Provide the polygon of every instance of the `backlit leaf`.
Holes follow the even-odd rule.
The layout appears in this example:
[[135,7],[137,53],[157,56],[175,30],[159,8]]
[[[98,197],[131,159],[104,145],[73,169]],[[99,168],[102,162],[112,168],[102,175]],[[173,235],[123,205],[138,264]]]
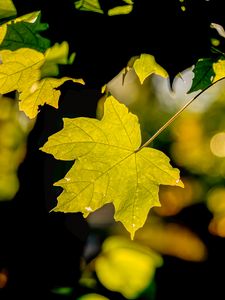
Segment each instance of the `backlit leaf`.
[[15,51],[8,50],[4,50],[0,51],[0,56],[2,63],[0,66],[0,93],[3,94],[16,90],[21,91],[31,85],[40,78],[40,68],[44,61],[44,55],[36,50],[26,48],[22,48]]
[[37,15],[33,14],[33,19],[31,14],[23,16],[25,18],[17,18],[1,26],[7,26],[6,33],[0,45],[0,50],[3,49],[16,50],[20,48],[30,48],[35,49],[41,52],[43,52],[50,47],[50,42],[47,38],[43,38],[39,33],[47,29],[48,28],[48,24],[40,22],[41,16],[41,12],[36,12]]
[[17,13],[16,9],[12,1],[13,0],[0,0],[0,19],[11,17],[16,15]]
[[79,1],[75,1],[75,5],[76,9],[83,11],[90,11],[99,13],[103,13],[103,10],[102,10],[98,0],[77,0]]
[[215,74],[215,76],[213,80],[213,82],[214,82],[224,77],[225,77],[225,60],[221,60],[221,59],[217,61],[218,62],[213,63],[213,70]]
[[213,68],[214,59],[210,58],[203,58],[199,59],[195,66],[193,70],[194,76],[191,88],[190,89],[188,92],[189,93],[200,90],[202,90],[207,87],[212,83],[213,78],[215,75]]
[[41,68],[41,73],[42,77],[51,76],[57,76],[59,73],[59,69],[58,64],[64,65],[73,63],[75,57],[75,53],[71,54],[70,58],[69,56],[68,58],[69,52],[69,47],[68,43],[65,41],[60,44],[56,43],[50,48],[46,50],[45,55],[45,62]]
[[104,241],[101,254],[95,259],[95,267],[96,273],[100,281],[107,289],[122,293],[127,299],[134,299],[150,284],[154,276],[156,268],[162,265],[163,262],[161,257],[157,254],[149,249],[139,244],[130,241],[125,238],[118,236],[111,236]]
[[124,14],[128,14],[132,11],[133,7],[133,5],[125,5],[121,6],[118,6],[113,8],[109,10],[108,11],[108,15],[111,16]]
[[140,80],[141,84],[143,84],[144,80],[149,76],[152,74],[160,75],[161,76],[165,78],[169,77],[168,76],[168,73],[156,62],[154,56],[147,54],[141,54],[140,57],[135,60],[133,67]]
[[83,84],[83,81],[80,79],[75,79],[67,77],[64,77],[59,79],[55,78],[45,78],[40,81],[35,82],[31,87],[24,89],[20,95],[19,100],[20,98],[19,106],[20,110],[24,111],[29,118],[33,118],[37,116],[39,107],[41,105],[48,104],[58,109],[58,103],[61,92],[55,88],[57,88],[62,85],[65,81],[72,80],[73,82],[77,82]]
[[173,169],[169,163],[169,159],[166,155],[159,151],[154,149],[145,147],[140,150],[141,142],[141,137],[140,126],[137,117],[129,112],[126,106],[120,103],[110,95],[105,102],[104,107],[104,115],[101,121],[96,119],[86,118],[64,119],[64,128],[57,133],[49,137],[48,142],[40,149],[46,152],[54,155],[55,159],[68,160],[77,160],[63,179],[54,184],[63,187],[63,192],[58,198],[58,203],[53,211],[74,212],[82,212],[85,218],[92,212],[101,207],[106,203],[113,202],[115,209],[115,220],[122,222],[133,238],[136,230],[143,226],[151,207],[160,205],[158,198],[159,184],[183,186],[179,178],[179,169]]

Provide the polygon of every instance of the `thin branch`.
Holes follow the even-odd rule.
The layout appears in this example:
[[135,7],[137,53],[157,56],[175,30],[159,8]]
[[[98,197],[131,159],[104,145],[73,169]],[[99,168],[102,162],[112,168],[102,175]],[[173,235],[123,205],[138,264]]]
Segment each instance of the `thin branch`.
[[175,114],[151,137],[140,147],[139,148],[137,151],[141,150],[142,148],[147,146],[160,134],[173,122],[174,122],[181,113],[193,102],[202,94],[218,82],[223,80],[225,77],[223,77],[218,80],[214,82],[209,86],[202,90],[189,101],[178,111]]

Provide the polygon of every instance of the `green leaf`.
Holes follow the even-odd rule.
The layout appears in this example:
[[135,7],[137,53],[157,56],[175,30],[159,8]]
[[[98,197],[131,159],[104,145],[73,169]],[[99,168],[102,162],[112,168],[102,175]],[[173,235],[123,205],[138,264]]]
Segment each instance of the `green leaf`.
[[87,294],[82,296],[77,299],[79,300],[109,300],[109,299],[101,295],[94,293],[90,293],[92,294]]
[[66,287],[56,287],[51,290],[52,293],[59,295],[68,296],[72,295],[73,291],[73,288],[72,287],[68,287],[64,286]]
[[79,1],[75,1],[75,8],[82,11],[90,11],[103,14],[103,10],[102,10],[98,0],[77,0]]
[[16,9],[12,1],[10,0],[0,0],[0,19],[11,17],[16,15],[17,13]]
[[68,77],[64,77],[59,79],[55,78],[45,78],[40,81],[36,81],[31,87],[29,86],[20,93],[19,100],[20,100],[19,105],[20,110],[24,111],[29,118],[34,118],[38,115],[39,107],[45,104],[45,103],[50,105],[53,107],[58,108],[58,104],[59,98],[61,94],[60,90],[55,90],[65,82],[69,80],[83,84],[85,83],[80,79],[75,79]]
[[124,5],[122,6],[118,6],[113,8],[109,10],[108,11],[108,15],[111,16],[119,15],[124,14],[128,14],[132,11],[133,7],[133,5]]
[[45,55],[45,62],[41,68],[41,73],[42,77],[51,76],[57,76],[59,73],[59,69],[58,64],[64,65],[73,63],[75,57],[75,53],[71,54],[71,55],[68,59],[69,51],[69,47],[68,43],[65,41],[60,44],[57,43],[53,45],[54,46],[46,50]]
[[44,55],[36,50],[25,48],[21,48],[15,51],[8,50],[4,50],[0,51],[0,57],[2,62],[0,65],[0,94],[8,93],[16,90],[21,91],[27,87],[32,85],[36,81],[40,78],[40,68],[44,61]]
[[41,13],[37,11],[35,21],[33,18],[30,22],[30,18],[26,18],[31,15],[30,14],[23,18],[18,18],[14,20],[7,23],[7,30],[3,40],[0,46],[0,50],[3,49],[16,50],[20,48],[30,48],[35,49],[41,52],[43,52],[50,47],[50,40],[42,37],[39,33],[47,29],[49,24],[39,22],[41,18]]
[[157,254],[148,248],[119,236],[111,236],[104,241],[101,254],[95,259],[95,271],[100,281],[107,289],[122,293],[127,299],[135,299],[150,284],[154,277],[156,268],[162,266],[163,261],[160,255]]
[[202,58],[198,60],[193,70],[194,76],[191,88],[190,89],[188,92],[189,93],[196,92],[194,91],[202,90],[206,88],[211,84],[213,79],[215,75],[213,68],[213,64],[215,61],[214,59],[210,58]]
[[160,205],[158,198],[159,184],[182,186],[179,176],[179,169],[173,169],[169,163],[169,159],[166,155],[159,151],[154,149],[145,147],[140,150],[141,142],[140,126],[136,116],[128,112],[128,108],[111,96],[105,101],[104,108],[104,115],[101,121],[96,119],[86,118],[64,119],[64,128],[57,133],[51,136],[41,150],[54,155],[56,159],[67,160],[77,160],[63,179],[54,184],[60,186],[64,189],[62,193],[58,198],[58,205],[52,210],[66,212],[82,212],[85,218],[92,212],[106,204],[112,202],[115,208],[115,220],[122,222],[133,238],[136,230],[143,226],[151,207]]
[[140,80],[141,84],[143,84],[144,80],[149,76],[152,74],[155,74],[163,77],[166,78],[168,77],[168,73],[156,62],[154,56],[147,54],[141,54],[139,58],[137,58],[134,62],[133,67],[136,73]]

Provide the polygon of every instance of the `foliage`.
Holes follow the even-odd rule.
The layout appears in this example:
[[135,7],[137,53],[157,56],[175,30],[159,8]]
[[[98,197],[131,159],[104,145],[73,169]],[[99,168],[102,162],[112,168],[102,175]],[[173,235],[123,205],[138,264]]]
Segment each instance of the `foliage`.
[[[58,199],[58,204],[54,211],[73,212],[77,212],[81,211],[85,216],[107,203],[113,202],[115,209],[115,219],[122,222],[133,238],[136,230],[143,226],[150,208],[154,206],[159,206],[158,197],[158,185],[162,184],[182,186],[179,177],[179,172],[171,167],[168,162],[168,158],[161,152],[150,148],[141,148],[141,141],[140,128],[138,122],[137,117],[128,112],[126,107],[111,96],[106,99],[104,106],[104,115],[101,121],[85,118],[71,119],[64,119],[64,128],[59,132],[50,137],[48,141],[41,149],[46,152],[53,154],[55,158],[65,160],[76,160],[74,165],[64,178],[55,184],[63,187],[64,191]],[[123,181],[123,185],[119,184]]]
[[[163,265],[162,255],[174,256],[183,260],[201,262],[207,258],[207,247],[200,237],[185,226],[179,225],[165,217],[173,217],[188,206],[204,201],[213,216],[208,228],[210,233],[225,237],[224,227],[225,217],[223,180],[225,172],[224,158],[225,154],[224,131],[224,105],[221,99],[211,105],[202,113],[187,111],[176,123],[169,108],[159,119],[160,103],[155,104],[154,92],[150,98],[145,88],[156,80],[163,82],[169,82],[169,73],[155,61],[159,58],[147,53],[138,53],[118,75],[121,90],[135,82],[125,101],[114,93],[112,86],[107,82],[102,90],[103,94],[98,104],[101,108],[96,112],[99,119],[83,117],[63,119],[63,128],[50,136],[41,150],[52,155],[58,160],[73,161],[73,165],[64,177],[53,185],[63,188],[54,211],[67,213],[82,212],[90,225],[92,219],[98,218],[98,213],[113,204],[113,220],[104,232],[105,236],[93,258],[86,262],[82,272],[81,283],[90,288],[90,293],[79,296],[79,300],[108,300],[108,296],[99,295],[96,287],[99,283],[106,289],[122,295],[127,299],[138,299],[142,293],[153,296],[154,292],[149,293],[149,289],[154,289],[154,278],[156,270]],[[27,137],[35,124],[38,113],[42,114],[42,107],[47,104],[58,110],[61,88],[65,82],[70,81],[77,86],[86,88],[83,79],[70,77],[61,72],[61,67],[74,64],[75,53],[70,54],[68,41],[53,43],[47,36],[49,25],[41,22],[42,11],[38,10],[22,16],[16,16],[16,9],[11,0],[0,1],[0,159],[0,201],[11,200],[19,190],[18,169],[26,154]],[[225,76],[225,57],[223,51],[217,48],[220,44],[219,40],[213,40],[212,57],[200,58],[192,68],[194,77],[188,92],[203,91]],[[101,14],[111,16],[131,14],[133,10],[133,0],[114,1],[104,7],[101,0],[76,0],[73,7],[78,11]],[[72,287],[55,287],[50,292],[59,295],[73,295]],[[162,135],[151,147],[147,146],[172,122],[168,136]],[[212,22],[211,27],[215,29],[223,40],[225,34],[222,26]],[[135,241],[128,239],[119,222],[114,223],[114,219],[121,222]],[[7,272],[0,270],[2,287],[6,285]],[[172,102],[167,101],[167,108],[173,106]],[[139,100],[131,104],[136,95]],[[161,124],[169,117],[169,123]],[[137,86],[141,92],[134,93]],[[217,119],[209,124],[208,119]],[[180,173],[176,166],[182,169],[180,179]],[[185,190],[178,188],[183,186],[184,181]],[[156,130],[156,135],[151,136]]]

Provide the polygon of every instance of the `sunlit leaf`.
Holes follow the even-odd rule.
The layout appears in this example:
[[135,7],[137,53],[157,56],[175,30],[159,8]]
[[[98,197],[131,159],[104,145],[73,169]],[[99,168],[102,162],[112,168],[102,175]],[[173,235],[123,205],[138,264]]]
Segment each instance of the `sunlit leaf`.
[[133,7],[133,5],[124,5],[122,6],[118,6],[113,8],[109,10],[108,11],[108,15],[111,16],[119,15],[124,14],[128,14],[132,11]]
[[12,0],[0,0],[0,19],[11,17],[16,15],[17,13],[17,12]]
[[44,56],[43,54],[32,49],[26,48],[22,48],[15,51],[8,50],[4,50],[0,51],[0,56],[2,63],[0,66],[0,93],[3,94],[16,90],[21,91],[31,85],[40,78],[40,68],[44,61]]
[[156,251],[164,255],[169,255],[177,257],[184,260],[191,261],[204,261],[207,256],[207,249],[205,245],[198,236],[187,228],[183,226],[172,223],[166,224],[159,222],[151,223],[151,222],[145,226],[142,231],[137,232],[136,236],[136,240]]
[[43,52],[50,47],[50,42],[47,38],[43,38],[40,34],[40,32],[45,30],[48,28],[48,24],[40,22],[41,17],[41,13],[37,11],[37,16],[33,15],[33,19],[31,19],[32,15],[25,15],[23,20],[18,18],[1,26],[7,26],[7,30],[3,40],[0,46],[0,50],[3,49],[16,50],[20,48],[30,48],[35,49],[41,52]]
[[196,91],[205,89],[207,87],[211,84],[213,79],[215,75],[213,68],[214,59],[210,58],[203,58],[199,59],[195,66],[193,70],[194,76],[191,88],[190,89],[188,92],[189,93]]
[[26,119],[25,115],[19,112],[16,101],[12,99],[1,96],[0,99],[0,200],[11,200],[15,195],[19,188],[19,181],[17,177],[17,170],[24,158],[26,153],[26,138],[33,125]]
[[101,295],[94,293],[90,293],[92,294],[87,294],[82,296],[77,299],[78,300],[109,300],[109,299]]
[[7,26],[8,25],[4,24],[0,26],[0,46],[1,48],[1,44],[5,37],[7,30]]
[[75,53],[71,54],[70,58],[69,56],[68,58],[69,52],[69,47],[68,43],[65,41],[60,44],[56,43],[50,48],[46,50],[45,55],[45,62],[41,68],[41,73],[42,77],[51,76],[57,76],[59,73],[59,69],[58,64],[64,65],[73,63],[75,57]]
[[140,80],[141,84],[143,84],[144,80],[149,76],[152,74],[155,74],[163,77],[166,78],[168,77],[168,73],[156,62],[154,56],[147,54],[141,54],[139,58],[137,58],[134,62],[133,67]]
[[210,233],[217,235],[221,237],[225,237],[225,189],[223,186],[219,186],[212,189],[208,192],[207,199],[207,206],[210,211],[213,215],[213,217],[211,221],[210,220],[209,229]]
[[225,60],[218,60],[217,62],[213,63],[213,70],[215,74],[215,76],[213,80],[213,82],[214,82],[224,77],[225,77]]
[[67,160],[77,160],[63,180],[58,181],[55,185],[63,187],[64,191],[58,198],[58,203],[53,211],[74,212],[82,212],[85,218],[92,212],[101,207],[106,203],[113,202],[115,209],[115,220],[122,222],[133,238],[136,230],[143,226],[151,207],[160,205],[158,198],[159,184],[183,186],[179,178],[179,170],[171,167],[168,157],[160,151],[150,148],[145,147],[140,150],[141,142],[140,126],[137,117],[129,112],[126,106],[110,96],[105,102],[104,109],[104,115],[101,121],[96,119],[86,118],[64,119],[64,128],[57,133],[49,137],[48,142],[40,149],[46,152],[54,155],[56,159]]
[[98,13],[103,13],[103,10],[102,10],[98,0],[77,0],[79,1],[75,1],[75,8],[82,11],[90,11]]
[[95,268],[98,278],[105,287],[110,290],[119,292],[129,299],[134,299],[152,282],[156,268],[161,266],[163,262],[161,257],[159,255],[145,247],[119,236],[111,236],[104,241],[101,254],[95,259]]
[[55,78],[45,78],[40,81],[35,82],[32,86],[25,89],[21,92],[19,106],[20,110],[24,111],[28,117],[32,119],[37,116],[39,110],[39,106],[45,105],[45,103],[50,105],[58,109],[58,103],[61,92],[56,89],[65,82],[69,80],[83,84],[84,82],[80,79],[75,79],[68,77],[64,77],[59,79]]

